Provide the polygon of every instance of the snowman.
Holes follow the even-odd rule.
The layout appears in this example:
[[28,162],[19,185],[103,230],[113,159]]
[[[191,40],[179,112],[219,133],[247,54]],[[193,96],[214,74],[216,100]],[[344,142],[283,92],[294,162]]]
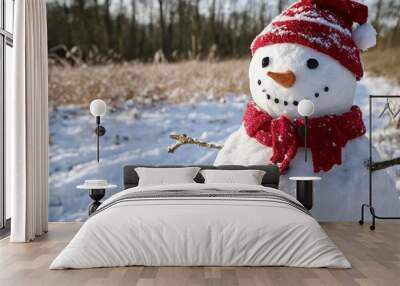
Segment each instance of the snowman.
[[[316,183],[312,213],[318,219],[324,221],[354,221],[360,218],[360,205],[368,200],[368,170],[365,164],[369,153],[369,142],[365,135],[366,130],[363,123],[360,109],[353,104],[357,82],[363,75],[363,69],[360,57],[360,50],[366,50],[376,44],[376,33],[372,26],[366,23],[368,15],[368,7],[360,3],[348,0],[299,0],[278,16],[256,37],[251,46],[252,58],[249,69],[250,86],[252,101],[247,104],[242,126],[228,138],[216,159],[215,165],[263,165],[271,163],[279,166],[282,175],[280,188],[293,194],[295,190],[294,183],[288,179],[292,176],[319,176],[323,179]],[[393,179],[384,171],[373,172],[374,192],[374,206],[378,215],[400,215],[400,204]],[[298,112],[298,105],[303,100],[311,100],[315,110],[307,125],[309,132],[307,149],[312,158],[305,163],[304,137],[299,130],[305,124]],[[373,158],[378,159],[376,151]]]

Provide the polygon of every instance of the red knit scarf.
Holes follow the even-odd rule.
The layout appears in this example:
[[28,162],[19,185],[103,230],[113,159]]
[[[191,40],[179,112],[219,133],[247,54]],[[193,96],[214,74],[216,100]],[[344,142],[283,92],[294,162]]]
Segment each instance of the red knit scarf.
[[[366,131],[362,118],[362,113],[358,106],[352,106],[351,111],[338,115],[323,116],[318,118],[310,118],[308,121],[308,135],[307,144],[311,149],[314,171],[315,172],[330,170],[335,164],[341,165],[341,149],[345,146],[348,141],[363,135]],[[284,115],[274,119],[268,114],[260,110],[254,102],[249,102],[243,118],[245,128],[249,137],[255,138],[259,143],[272,148],[273,153],[270,161],[279,166],[281,173],[285,173],[289,166],[291,160],[295,157],[298,147],[304,147],[304,138],[298,133],[298,128],[305,124],[303,119],[296,119],[292,121]]]

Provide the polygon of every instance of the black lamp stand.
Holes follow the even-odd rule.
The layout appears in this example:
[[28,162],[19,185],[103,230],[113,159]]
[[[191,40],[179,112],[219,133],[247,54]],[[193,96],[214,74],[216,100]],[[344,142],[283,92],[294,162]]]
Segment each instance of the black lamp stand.
[[302,125],[299,127],[297,132],[300,137],[303,138],[304,136],[304,140],[305,156],[305,162],[307,162],[307,148],[308,140],[307,142],[308,132],[308,118],[306,115],[304,118],[304,125]]
[[301,202],[307,210],[311,210],[313,207],[313,180],[296,180],[296,196],[297,200]]
[[102,126],[100,124],[100,116],[96,116],[96,122],[97,126],[95,130],[95,134],[97,135],[97,160],[99,163],[99,158],[100,156],[99,151],[100,141],[100,137],[105,135],[106,131],[106,129]]
[[91,189],[90,191],[89,189],[89,194],[90,198],[94,201],[89,205],[89,211],[88,209],[89,215],[89,216],[97,210],[97,209],[101,204],[100,200],[104,197],[105,193],[105,189]]
[[305,156],[305,162],[307,162],[307,144],[308,128],[308,118],[306,115],[304,118],[304,127],[305,125],[304,132],[304,140]]

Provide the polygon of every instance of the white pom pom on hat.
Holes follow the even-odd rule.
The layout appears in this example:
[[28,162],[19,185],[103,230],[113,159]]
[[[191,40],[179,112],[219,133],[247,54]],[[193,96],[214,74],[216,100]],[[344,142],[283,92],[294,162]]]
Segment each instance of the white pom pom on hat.
[[353,40],[359,49],[363,51],[367,51],[370,48],[375,46],[376,45],[376,41],[377,33],[373,26],[370,24],[366,23],[361,25],[360,25],[353,30],[352,35]]

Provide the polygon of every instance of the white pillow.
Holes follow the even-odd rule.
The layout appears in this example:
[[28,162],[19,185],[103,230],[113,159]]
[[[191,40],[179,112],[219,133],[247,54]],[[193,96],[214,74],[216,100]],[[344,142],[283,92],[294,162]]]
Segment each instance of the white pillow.
[[200,169],[199,167],[193,167],[171,168],[158,168],[137,167],[135,170],[139,177],[138,186],[154,185],[177,184],[191,183],[195,183],[194,180]]
[[219,170],[209,169],[207,170],[203,170],[200,172],[204,178],[206,184],[211,183],[231,183],[240,184],[257,185],[261,185],[264,176],[266,172],[261,170]]

